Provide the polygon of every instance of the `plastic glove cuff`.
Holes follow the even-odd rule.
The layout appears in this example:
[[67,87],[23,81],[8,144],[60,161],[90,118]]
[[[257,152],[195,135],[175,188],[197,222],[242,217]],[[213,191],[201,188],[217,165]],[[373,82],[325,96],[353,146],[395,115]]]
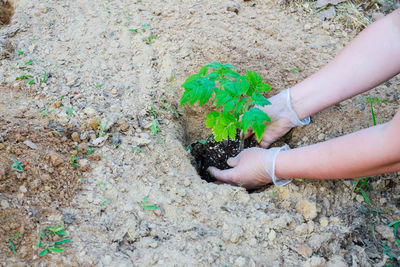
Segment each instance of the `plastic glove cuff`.
[[275,148],[275,149],[272,162],[271,178],[275,186],[283,186],[288,184],[293,180],[289,179],[283,179],[276,177],[275,172],[276,159],[280,151],[290,150],[290,148],[287,144],[279,148]]
[[283,91],[286,93],[287,106],[289,110],[289,111],[292,115],[290,118],[290,119],[294,126],[302,126],[306,125],[310,123],[310,117],[308,117],[302,120],[300,120],[297,114],[293,109],[290,98],[290,88]]

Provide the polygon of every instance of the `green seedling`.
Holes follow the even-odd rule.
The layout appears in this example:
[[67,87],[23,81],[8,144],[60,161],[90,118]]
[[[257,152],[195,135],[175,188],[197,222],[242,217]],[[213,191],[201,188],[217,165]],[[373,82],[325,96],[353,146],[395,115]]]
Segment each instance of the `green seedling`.
[[364,198],[367,203],[372,207],[373,206],[371,202],[367,196],[364,189],[367,188],[368,188],[368,178],[366,177],[362,177],[364,178],[359,178],[359,179],[353,182],[354,189],[353,192],[360,192]]
[[145,196],[142,200],[142,207],[147,210],[158,210],[159,208],[158,206],[154,205],[148,205],[149,203],[146,197]]
[[362,102],[367,103],[369,103],[370,107],[371,113],[373,124],[375,126],[377,125],[374,111],[373,106],[373,104],[380,104],[385,103],[388,101],[385,99],[381,99],[377,97],[367,97],[363,99],[362,98]]
[[17,49],[16,51],[17,51],[19,55],[24,55],[24,52],[20,50]]
[[46,235],[44,231],[40,231],[40,234],[35,247],[43,249],[38,253],[39,256],[43,256],[49,253],[49,252],[53,252],[56,253],[64,251],[64,249],[60,247],[62,246],[60,245],[67,243],[71,241],[71,239],[66,239],[56,240],[65,235],[67,234],[62,230],[64,230],[64,226],[60,225],[55,226],[51,227],[46,226],[46,229],[49,233],[49,239],[54,240],[50,242],[42,242]]
[[157,39],[158,39],[158,37],[152,34],[150,34],[150,36],[145,39],[145,43],[147,44],[151,44],[152,42],[152,40]]
[[44,83],[46,83],[47,79],[47,73],[45,70],[42,81]]
[[159,126],[157,118],[156,120],[155,118],[152,122],[152,124],[150,128],[151,132],[155,135],[157,135],[157,134],[159,130]]
[[81,166],[76,162],[79,158],[76,156],[72,155],[70,159],[70,162],[72,166],[79,166],[77,167]]
[[8,241],[10,245],[10,248],[13,252],[15,255],[15,247],[11,240],[15,239],[24,234],[22,233],[20,233],[12,237],[8,238]]
[[26,82],[26,83],[30,85],[32,85],[35,81],[36,80],[32,79]]
[[25,65],[29,65],[33,64],[33,60],[30,60],[26,62]]
[[395,240],[397,243],[399,247],[400,245],[400,240],[397,236],[397,229],[400,224],[400,220],[398,220],[393,222],[389,224],[388,223],[388,227],[393,227],[393,232]]
[[8,158],[14,162],[11,166],[11,168],[15,171],[19,172],[23,172],[24,170],[22,166],[21,167],[22,162],[20,162],[10,157]]
[[188,146],[186,150],[189,152],[192,150],[193,143],[194,144],[198,143],[197,142],[204,145],[208,142],[205,140],[199,140],[197,141],[196,141],[192,143],[189,145]]
[[299,69],[297,68],[293,68],[289,70],[292,72],[299,72]]
[[100,182],[96,185],[100,185],[101,187],[101,184],[104,188],[104,190],[107,190],[107,184],[104,182]]
[[72,117],[74,110],[73,111],[73,106],[69,107],[71,108],[64,107],[68,116],[68,120]]
[[103,201],[98,205],[101,207],[102,207],[110,200],[107,199]]
[[[254,71],[247,71],[246,75],[241,75],[235,67],[230,64],[222,64],[218,62],[214,62],[201,68],[200,72],[189,77],[182,86],[185,90],[181,100],[181,106],[187,103],[191,106],[199,100],[199,107],[211,100],[211,104],[217,109],[222,111],[213,110],[206,115],[206,127],[211,128],[215,141],[221,141],[228,138],[235,140],[238,129],[240,133],[240,150],[242,150],[244,145],[244,134],[251,126],[253,130],[259,142],[260,142],[266,127],[265,122],[271,121],[267,114],[257,107],[251,106],[263,106],[271,104],[262,94],[270,90],[271,86],[263,82],[261,76]],[[213,71],[209,73],[209,69],[213,69]]]
[[90,147],[88,148],[87,149],[87,155],[90,155],[94,153],[94,148]]
[[40,109],[40,112],[42,117],[46,117],[50,115],[48,114],[52,112],[52,111],[51,109],[50,111],[47,105],[44,105],[44,107]]
[[104,84],[99,84],[94,87],[96,88],[100,88],[104,86]]
[[129,31],[134,33],[138,33],[138,29],[129,29]]
[[96,120],[96,121],[98,125],[100,130],[98,130],[98,134],[100,138],[101,137],[105,136],[105,129],[97,119]]
[[143,149],[137,146],[132,148],[132,152],[142,152],[143,150]]

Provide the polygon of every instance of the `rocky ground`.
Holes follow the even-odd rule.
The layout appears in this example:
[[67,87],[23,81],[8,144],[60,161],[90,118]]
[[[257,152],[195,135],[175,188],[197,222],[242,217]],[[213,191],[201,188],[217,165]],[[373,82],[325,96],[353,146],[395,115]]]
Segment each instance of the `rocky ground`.
[[[207,183],[198,177],[186,148],[191,142],[208,137],[209,131],[203,126],[207,108],[179,109],[183,81],[205,64],[215,61],[228,62],[243,70],[255,69],[272,87],[271,95],[295,84],[316,71],[336,55],[356,33],[338,23],[323,23],[316,17],[294,7],[283,6],[273,1],[196,1],[192,0],[136,1],[34,1],[19,0],[11,23],[0,28],[0,182],[0,235],[1,263],[5,266],[49,266],[53,265],[112,266],[371,266],[397,265],[398,250],[393,230],[388,224],[399,219],[400,187],[397,173],[368,178],[368,185],[363,186],[372,208],[359,192],[354,192],[353,181],[332,181],[318,182],[297,180],[285,187],[270,186],[249,194],[243,188]],[[378,124],[389,121],[395,113],[399,104],[399,77],[393,79],[371,91],[343,102],[312,117],[312,124],[293,131],[289,146],[297,147],[323,141],[371,126],[372,120],[367,97],[386,99],[385,103],[373,104]],[[64,252],[51,252],[44,256],[38,256],[37,240],[41,230],[54,225],[64,225],[66,237],[72,240],[62,245]],[[11,241],[16,249],[14,254],[8,239],[21,234]],[[21,164],[21,169],[9,157]]]

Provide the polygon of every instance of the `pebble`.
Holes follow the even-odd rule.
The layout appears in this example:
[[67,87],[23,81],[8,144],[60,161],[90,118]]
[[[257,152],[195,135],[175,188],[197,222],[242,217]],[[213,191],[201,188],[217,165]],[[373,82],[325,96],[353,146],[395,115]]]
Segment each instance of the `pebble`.
[[310,24],[305,24],[304,26],[304,30],[308,31],[308,30],[312,29],[312,25]]
[[308,225],[304,223],[302,223],[302,224],[296,227],[294,231],[295,231],[296,235],[301,235],[299,236],[306,235],[308,231]]
[[63,161],[61,156],[58,154],[54,152],[51,152],[49,156],[49,159],[53,166],[56,167],[62,164]]
[[79,145],[78,148],[78,152],[83,153],[83,154],[88,152],[87,151],[87,150],[89,147],[87,144],[83,143]]
[[92,107],[86,107],[83,111],[83,113],[87,115],[88,117],[92,117],[96,116],[97,113],[96,112]]
[[274,241],[276,238],[276,232],[273,230],[272,229],[268,235],[268,238],[270,241]]
[[80,140],[80,136],[78,132],[73,132],[71,135],[71,139],[74,141],[79,143],[81,139]]
[[63,219],[65,224],[71,224],[75,221],[75,217],[71,214],[70,213],[66,213],[65,212],[64,217]]
[[297,212],[301,214],[304,218],[306,220],[312,220],[317,217],[317,212],[316,203],[308,200],[301,200],[301,201],[297,203],[296,208]]
[[40,4],[38,8],[43,14],[46,14],[48,10],[47,11],[47,7],[43,4]]
[[186,178],[185,178],[184,182],[184,186],[188,187],[192,184],[191,183],[190,179]]
[[308,259],[306,263],[302,266],[305,267],[325,267],[326,263],[326,260],[322,257],[316,256],[311,257],[313,258]]
[[31,141],[29,140],[25,140],[23,143],[27,146],[32,149],[37,149],[37,145]]
[[1,200],[1,206],[3,209],[7,208],[11,207],[10,206],[7,200]]
[[27,188],[24,186],[20,186],[19,189],[20,192],[25,193],[27,192]]
[[322,134],[319,134],[317,138],[318,138],[319,141],[323,141],[325,138],[326,137],[325,134],[321,133]]
[[89,160],[85,159],[80,159],[76,162],[79,164],[80,168],[80,170],[84,171],[84,172],[88,170],[90,165],[90,164]]
[[321,227],[325,227],[328,226],[329,222],[328,218],[326,217],[321,217],[319,222],[320,222]]
[[393,232],[393,228],[383,225],[378,225],[380,226],[376,226],[375,230],[382,236],[382,238],[392,242],[396,241],[395,240]]
[[305,244],[300,245],[297,249],[297,252],[301,255],[307,258],[311,257],[313,252],[311,248]]
[[246,258],[242,257],[240,257],[236,259],[235,262],[235,266],[242,267],[244,267],[246,264]]
[[65,75],[66,83],[67,86],[71,87],[75,85],[77,81],[76,75],[75,74],[71,72],[67,72]]
[[116,131],[117,132],[114,132],[112,140],[112,145],[115,146],[119,146],[117,145],[121,144],[121,135],[120,133]]
[[82,141],[87,140],[89,136],[88,132],[84,131],[82,131],[80,135],[80,140]]
[[307,142],[309,141],[309,138],[306,136],[305,135],[302,139],[302,141],[306,143]]
[[103,142],[108,139],[108,136],[102,136],[104,137],[99,137],[93,140],[92,143],[94,146],[98,146],[99,145]]
[[96,118],[94,118],[90,120],[88,124],[89,128],[93,129],[95,131],[97,130],[99,126],[98,121]]
[[129,128],[130,127],[129,124],[126,119],[122,118],[118,120],[117,125],[118,123],[119,128],[122,132],[126,132]]

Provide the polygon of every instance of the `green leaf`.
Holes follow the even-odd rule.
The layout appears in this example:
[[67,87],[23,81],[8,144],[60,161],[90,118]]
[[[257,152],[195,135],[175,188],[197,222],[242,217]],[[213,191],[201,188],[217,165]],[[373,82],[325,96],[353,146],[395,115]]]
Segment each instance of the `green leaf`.
[[240,85],[236,82],[228,80],[224,82],[223,81],[222,85],[227,92],[233,97],[237,98],[242,94]]
[[236,119],[235,118],[232,114],[228,113],[223,113],[217,118],[216,123],[212,130],[214,137],[215,141],[221,141],[228,138],[228,137],[233,126],[230,125],[234,125],[236,128],[235,123]]
[[295,72],[299,72],[299,69],[297,68],[293,68],[291,69],[290,70],[290,71]]
[[18,54],[23,55],[25,53],[22,51],[17,49]]
[[262,95],[262,94],[255,92],[257,93],[254,93],[251,97],[251,101],[252,99],[251,103],[252,105],[263,106],[272,104]]
[[258,84],[256,90],[259,92],[268,92],[271,88],[272,87],[268,84],[261,82],[263,83]]
[[204,145],[208,142],[206,140],[198,140],[199,143]]
[[210,113],[206,115],[206,127],[208,128],[212,128],[216,125],[217,119],[220,115],[219,112],[215,111],[214,111],[210,112]]
[[200,106],[207,102],[209,100],[213,93],[215,85],[215,82],[214,82],[210,80],[205,77],[202,77],[198,74],[192,75],[197,77],[198,78],[189,80],[190,78],[181,86],[185,88],[185,92],[183,96],[182,95],[181,105],[185,104],[188,99],[190,107],[192,105],[199,100],[199,104]]
[[230,68],[238,70],[237,69],[237,68],[232,65],[228,63],[227,63],[223,65],[223,67],[227,67]]
[[257,108],[250,108],[249,111],[244,113],[242,119],[242,128],[243,132],[247,132],[248,128],[251,126],[257,138],[258,142],[260,142],[264,133],[266,125],[265,126],[265,121],[269,122],[271,121],[267,114],[261,110]]
[[58,235],[65,236],[66,234],[66,233],[62,231],[58,231],[56,232]]
[[200,71],[199,74],[202,76],[206,76],[208,71],[208,67],[209,68],[206,64],[206,66],[203,66]]
[[154,205],[144,205],[143,208],[147,210],[157,210],[160,208]]
[[248,79],[250,83],[250,85],[254,88],[256,88],[257,84],[258,84],[257,79],[253,72],[252,72],[248,70],[247,69],[247,73]]
[[48,248],[49,250],[56,253],[59,252],[61,252],[65,250],[61,248],[49,247]]
[[221,68],[224,66],[219,62],[214,62],[206,65],[207,67],[216,68]]
[[241,91],[243,94],[247,94],[248,90],[250,89],[250,85],[249,81],[243,79],[243,81],[242,79],[239,83],[240,89],[241,87]]
[[38,253],[40,254],[37,255],[42,256],[43,256],[49,253],[49,251],[47,248],[45,249]]
[[13,252],[14,253],[15,253],[15,249],[14,244],[10,241],[12,240],[8,240],[9,244],[10,242],[11,249]]

